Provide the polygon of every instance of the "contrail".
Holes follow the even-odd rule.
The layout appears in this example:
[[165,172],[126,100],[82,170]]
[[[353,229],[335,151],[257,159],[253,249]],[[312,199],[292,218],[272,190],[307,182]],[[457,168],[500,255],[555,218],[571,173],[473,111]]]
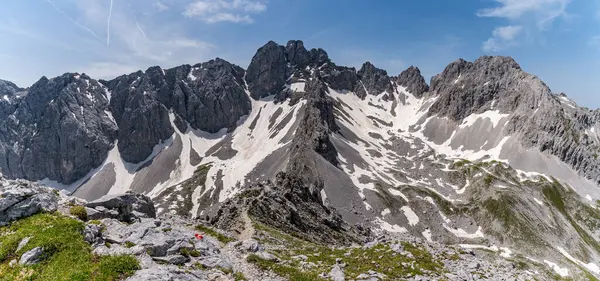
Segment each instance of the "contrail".
[[102,38],[99,36],[92,30],[86,26],[82,24],[68,15],[62,10],[58,7],[50,0],[46,0],[53,8],[56,11],[61,14],[74,24],[82,29],[86,31],[96,38],[102,41]]
[[131,8],[130,6],[130,11],[134,19],[136,25],[138,29],[142,34],[145,37],[143,38],[147,38],[145,33],[144,31],[139,24],[137,20],[137,16],[136,18],[135,14]]
[[113,0],[110,0],[110,6],[108,18],[107,23],[107,46],[111,45],[110,44],[110,23],[112,14],[113,4]]

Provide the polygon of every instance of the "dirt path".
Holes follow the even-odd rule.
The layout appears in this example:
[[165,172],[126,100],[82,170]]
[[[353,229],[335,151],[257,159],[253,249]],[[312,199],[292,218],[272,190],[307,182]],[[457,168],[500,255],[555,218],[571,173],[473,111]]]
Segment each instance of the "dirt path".
[[244,230],[240,234],[238,238],[238,240],[243,241],[249,239],[254,235],[255,231],[254,227],[247,213],[247,210],[244,210],[241,216],[244,223]]

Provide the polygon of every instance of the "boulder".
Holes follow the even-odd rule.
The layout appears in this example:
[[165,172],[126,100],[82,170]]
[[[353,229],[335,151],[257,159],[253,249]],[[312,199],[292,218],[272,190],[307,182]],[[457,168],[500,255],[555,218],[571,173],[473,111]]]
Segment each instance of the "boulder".
[[101,230],[102,230],[102,226],[93,224],[87,224],[84,229],[83,232],[84,240],[89,243],[93,245],[102,243],[103,242]]
[[22,248],[26,246],[29,241],[30,241],[31,237],[26,237],[22,239],[18,245],[17,250],[16,248],[15,252],[19,252]]
[[40,212],[53,212],[57,210],[59,197],[56,191],[50,188],[40,186],[22,181],[7,181],[0,188],[0,226],[6,225],[10,222],[19,219],[28,217]]
[[189,257],[188,257],[181,255],[170,255],[172,256],[162,257],[153,257],[154,262],[155,261],[169,264],[180,265],[184,264],[190,260]]
[[86,204],[86,207],[95,209],[96,212],[93,213],[91,219],[113,218],[125,222],[131,222],[140,218],[156,218],[156,211],[153,203],[149,197],[141,194],[137,194],[130,192],[120,195],[108,195]]
[[257,241],[253,239],[250,239],[243,241],[240,246],[242,250],[244,250],[250,252],[258,252],[263,250],[263,248],[261,244]]
[[208,256],[210,257],[205,257],[199,260],[199,263],[205,267],[212,268],[218,267],[221,268],[228,269],[232,269],[232,265],[227,261],[217,256]]
[[42,247],[37,247],[33,249],[24,253],[21,257],[19,261],[19,265],[31,265],[39,263],[42,260],[44,252]]
[[345,275],[343,270],[341,266],[337,264],[332,268],[332,269],[329,274],[331,280],[336,281],[345,281]]

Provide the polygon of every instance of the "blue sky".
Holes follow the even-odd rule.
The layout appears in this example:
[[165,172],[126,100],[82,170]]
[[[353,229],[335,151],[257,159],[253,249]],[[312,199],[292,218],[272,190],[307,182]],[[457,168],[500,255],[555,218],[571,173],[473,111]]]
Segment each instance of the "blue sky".
[[367,60],[395,75],[412,64],[418,66],[427,79],[443,70],[447,64],[458,58],[473,60],[484,54],[513,56],[526,71],[539,76],[556,92],[565,92],[580,104],[592,108],[600,106],[600,0],[323,0],[3,0],[0,12],[0,35],[3,39],[0,45],[0,79],[12,80],[25,88],[44,75],[51,77],[67,72],[84,72],[95,78],[108,78],[156,65],[168,67],[205,61],[218,56],[246,68],[256,49],[271,39],[283,45],[290,39],[302,39],[308,48],[319,47],[325,49],[336,64],[358,67]]

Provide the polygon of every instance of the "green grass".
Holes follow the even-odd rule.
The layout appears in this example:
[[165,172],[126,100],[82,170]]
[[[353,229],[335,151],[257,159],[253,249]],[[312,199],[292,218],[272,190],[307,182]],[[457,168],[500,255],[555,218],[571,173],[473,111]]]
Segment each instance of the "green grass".
[[277,263],[278,262],[264,260],[254,254],[252,254],[247,257],[247,262],[254,264],[263,271],[267,271],[271,270],[280,276],[288,278],[288,280],[293,281],[301,281],[324,280],[319,277],[317,273],[311,272],[302,272],[296,267],[289,266]]
[[126,241],[125,243],[125,247],[127,248],[131,248],[135,246],[136,244],[130,241]]
[[198,250],[194,249],[191,250],[187,248],[181,248],[180,253],[181,255],[189,257],[190,256],[195,257],[199,257],[201,254]]
[[226,236],[220,233],[209,227],[202,225],[198,225],[194,228],[197,230],[203,232],[208,235],[214,237],[218,240],[223,243],[228,243],[234,241],[234,239]]
[[249,280],[244,276],[244,274],[240,272],[234,272],[233,275],[234,281],[245,281]]
[[83,221],[87,221],[88,217],[87,211],[86,210],[84,206],[77,205],[70,208],[70,214],[78,218]]
[[[82,281],[86,280],[101,281],[119,280],[130,275],[139,268],[139,262],[132,256],[96,256],[92,254],[91,246],[84,241],[82,233],[84,226],[83,222],[75,219],[57,214],[39,214],[16,222],[7,227],[0,228],[0,281],[17,280],[41,280],[56,281],[69,280]],[[12,268],[7,264],[13,259],[17,259],[25,252],[37,247],[43,247],[45,256],[41,263],[31,266],[16,266]],[[26,237],[32,237],[28,244],[19,251],[15,252],[19,241]]]
[[[544,187],[542,191],[547,201],[549,201],[570,223],[577,232],[584,242],[595,249],[600,254],[600,243],[593,237],[582,227],[578,223],[571,214],[574,213],[575,217],[578,216],[577,212],[573,212],[572,208],[566,204],[564,198],[570,198],[574,192],[570,190],[566,190],[556,179],[553,179],[553,182]],[[577,200],[568,200],[573,204],[579,201]]]
[[[266,261],[255,255],[249,255],[247,260],[264,270],[270,270],[291,280],[322,280],[317,276],[323,272],[329,272],[336,263],[336,259],[341,259],[346,265],[344,270],[347,279],[354,279],[359,275],[372,270],[386,275],[387,280],[398,280],[427,272],[444,273],[444,267],[440,260],[444,258],[460,259],[460,256],[444,254],[439,256],[434,256],[421,247],[407,243],[402,244],[405,250],[411,253],[413,257],[398,254],[391,249],[389,244],[380,244],[369,249],[357,248],[333,248],[300,239],[259,223],[255,223],[255,228],[258,233],[257,237],[263,237],[260,242],[271,247],[270,251],[283,262]],[[300,261],[291,257],[302,254],[308,258],[307,262],[315,264],[313,268],[301,270]]]

